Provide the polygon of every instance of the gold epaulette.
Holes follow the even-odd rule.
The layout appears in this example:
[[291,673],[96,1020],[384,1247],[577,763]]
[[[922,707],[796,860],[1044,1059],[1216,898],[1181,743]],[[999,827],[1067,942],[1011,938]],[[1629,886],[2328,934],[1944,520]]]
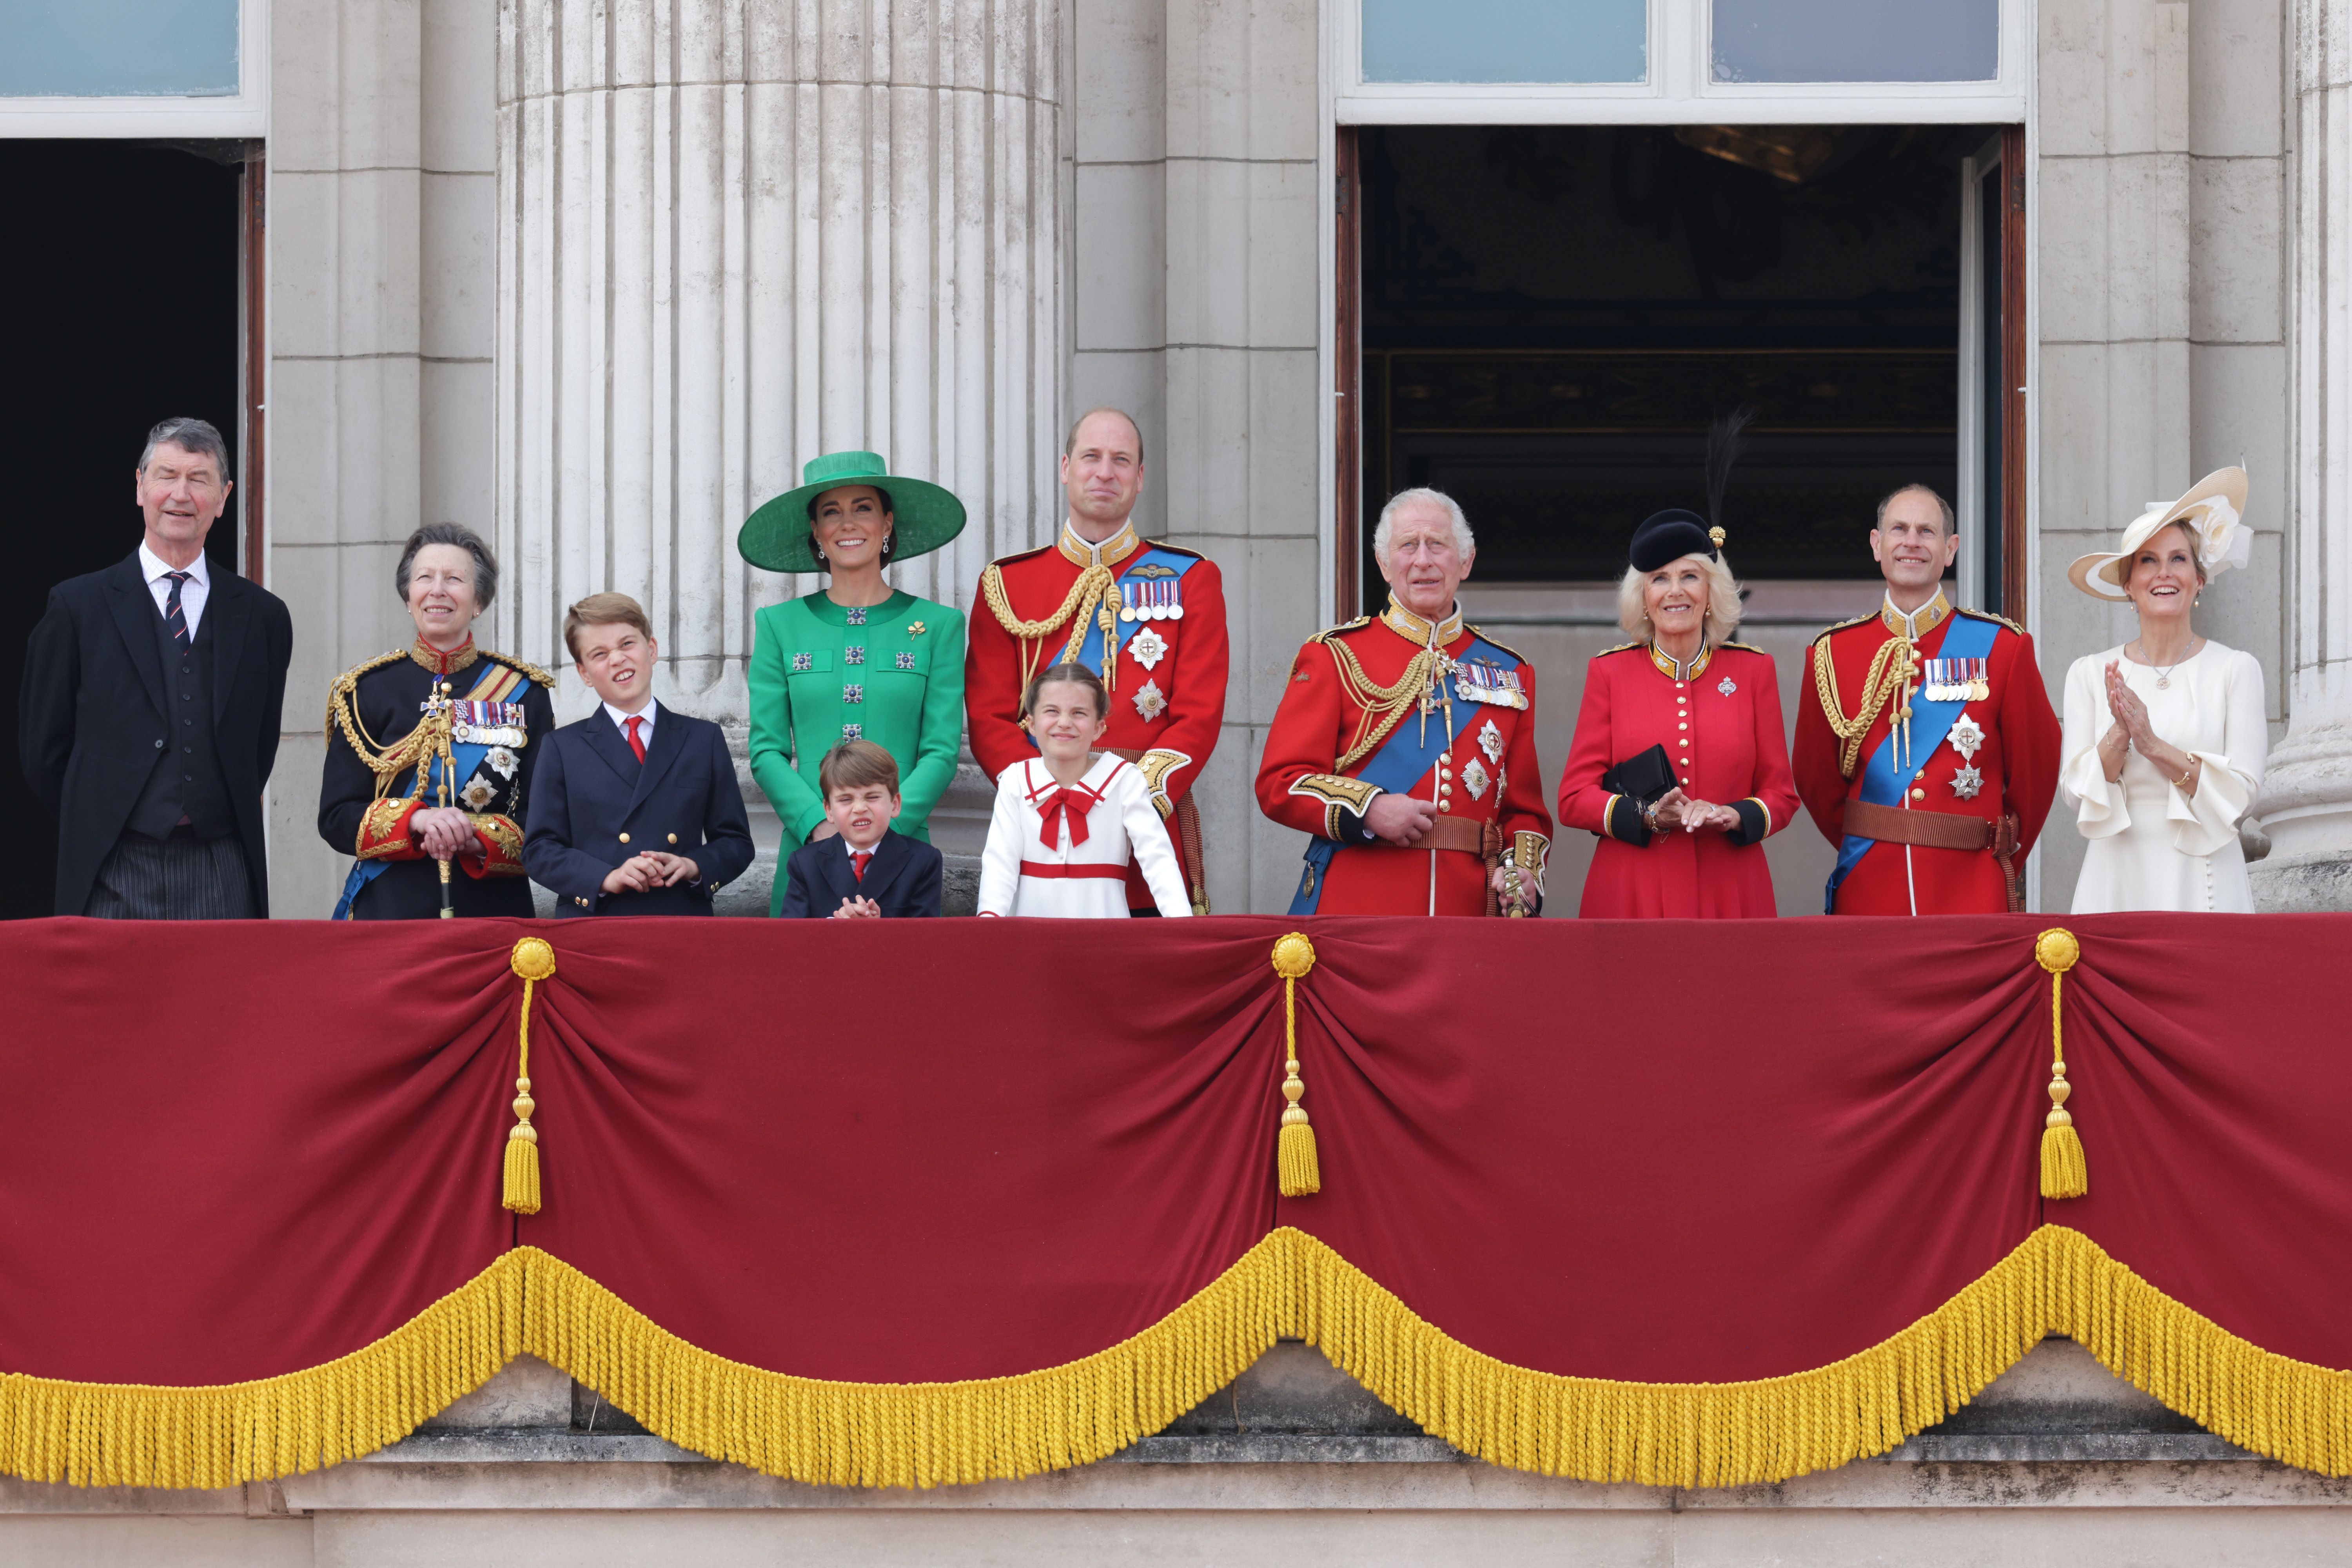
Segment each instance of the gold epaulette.
[[360,678],[377,669],[410,658],[411,649],[400,648],[374,657],[340,674],[330,686],[324,737],[330,743],[339,728],[356,756],[377,775],[379,793],[384,781],[407,763],[394,753],[400,750],[396,742],[394,747],[379,750],[352,709],[352,701]]
[[1201,552],[1159,540],[1140,539],[1139,543],[1141,549],[1155,549],[1198,559],[1207,559]]
[[1817,646],[1837,632],[1879,620],[1879,611],[1874,611],[1868,614],[1835,623],[1824,628],[1813,640],[1813,646]]
[[1489,636],[1479,627],[1465,622],[1465,629],[1499,650],[1507,654],[1523,664],[1528,662],[1522,654]]
[[1766,651],[1755,646],[1734,640],[1727,640],[1717,644],[1718,648],[1736,649],[1763,655]]
[[1955,607],[1955,614],[1993,622],[2021,636],[2030,635],[2022,626],[1998,614],[1984,610],[1966,607]]
[[1616,653],[1644,648],[1648,645],[1638,641],[1629,641],[1602,649],[1596,657],[1604,657]]
[[1370,615],[1364,615],[1347,622],[1329,626],[1314,634],[1307,640],[1310,643],[1326,643],[1334,637],[1363,627],[1371,623],[1375,617]]
[[547,670],[511,656],[482,648],[480,653],[482,657],[502,664],[520,673],[532,681],[548,689],[551,697],[555,682],[554,679]]
[[[343,704],[355,690],[358,680],[367,673],[408,658],[409,650],[402,647],[365,660],[337,676],[330,685],[325,732],[330,739],[340,721],[350,736],[349,718],[340,710]],[[354,737],[354,751],[360,749]]]

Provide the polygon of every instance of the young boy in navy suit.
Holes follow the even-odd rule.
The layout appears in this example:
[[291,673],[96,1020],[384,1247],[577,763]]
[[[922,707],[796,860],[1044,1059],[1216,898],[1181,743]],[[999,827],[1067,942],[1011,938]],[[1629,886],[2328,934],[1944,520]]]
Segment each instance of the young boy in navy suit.
[[643,607],[626,595],[592,594],[570,608],[563,633],[577,672],[601,700],[599,710],[549,735],[525,806],[524,867],[530,879],[558,894],[557,914],[709,915],[715,892],[750,866],[755,852],[732,761],[719,725],[667,709],[654,700],[650,684],[659,652]]
[[819,780],[831,835],[814,838],[793,854],[787,865],[788,885],[781,913],[784,917],[852,919],[940,915],[943,858],[934,847],[889,829],[900,808],[899,773],[890,752],[870,742],[853,740],[835,745],[820,762]]

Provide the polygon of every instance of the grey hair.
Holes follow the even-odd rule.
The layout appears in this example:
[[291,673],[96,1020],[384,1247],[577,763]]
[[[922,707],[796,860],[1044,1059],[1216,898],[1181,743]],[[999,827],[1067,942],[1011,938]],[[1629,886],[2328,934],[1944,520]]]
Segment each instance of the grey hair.
[[1136,437],[1136,461],[1139,467],[1145,464],[1144,438],[1139,421],[1125,410],[1113,405],[1104,405],[1091,408],[1077,416],[1068,427],[1064,454],[1066,459],[1074,455],[1077,435],[1087,421],[1098,415],[1114,415],[1127,422]]
[[1381,511],[1373,535],[1372,547],[1377,561],[1386,563],[1393,514],[1406,504],[1429,503],[1439,506],[1448,514],[1457,552],[1466,559],[1475,554],[1475,536],[1460,506],[1449,495],[1433,489],[1424,487],[1403,489],[1391,496]]
[[1881,499],[1875,511],[1874,530],[1883,530],[1887,510],[1893,501],[1907,494],[1923,493],[1934,500],[1939,511],[1944,535],[1948,539],[1956,531],[1956,512],[1951,503],[1931,486],[1917,480],[1897,487]]
[[156,424],[150,431],[136,470],[143,474],[157,447],[171,444],[191,453],[208,456],[215,462],[225,481],[228,475],[228,458],[224,439],[216,427],[203,419],[187,416],[173,416]]
[[[1706,602],[1703,616],[1703,634],[1709,646],[1720,646],[1736,630],[1744,610],[1738,584],[1719,551],[1715,556],[1693,553],[1667,565],[1680,564],[1680,561],[1696,561],[1705,569],[1708,585]],[[1618,613],[1620,626],[1631,637],[1646,639],[1654,635],[1646,611],[1645,584],[1654,574],[1629,567],[1619,586]]]
[[408,601],[412,566],[422,549],[436,545],[453,546],[467,552],[474,563],[474,584],[478,610],[487,610],[495,598],[499,569],[487,544],[470,529],[453,521],[424,524],[415,531],[405,543],[395,570],[395,592],[404,605]]

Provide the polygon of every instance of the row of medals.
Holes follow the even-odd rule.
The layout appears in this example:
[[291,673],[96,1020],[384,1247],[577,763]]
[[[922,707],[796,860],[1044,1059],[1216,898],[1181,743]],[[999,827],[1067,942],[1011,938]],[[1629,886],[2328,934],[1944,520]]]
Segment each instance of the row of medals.
[[1922,689],[1924,697],[1929,701],[1984,701],[1990,699],[1989,681],[1980,676],[1964,682],[1928,684]]
[[[1118,618],[1126,622],[1181,619],[1186,612],[1177,595],[1176,581],[1171,579],[1164,583],[1118,584],[1118,588],[1121,605]],[[1135,600],[1129,599],[1131,592]]]

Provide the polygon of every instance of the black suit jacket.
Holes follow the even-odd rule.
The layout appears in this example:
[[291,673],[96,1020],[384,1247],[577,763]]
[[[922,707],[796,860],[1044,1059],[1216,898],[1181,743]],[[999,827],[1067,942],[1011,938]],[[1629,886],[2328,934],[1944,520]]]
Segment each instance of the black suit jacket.
[[[55,912],[82,914],[99,867],[121,837],[166,739],[165,679],[154,628],[159,614],[135,553],[116,565],[58,584],[30,636],[20,706],[20,752],[23,770],[34,793],[60,820]],[[278,597],[215,564],[196,636],[213,642],[212,722],[217,752],[250,875],[256,912],[268,913],[262,793],[275,762],[291,645],[290,615]]]
[[[716,724],[659,706],[643,765],[601,705],[595,712],[551,734],[527,800],[523,864],[530,879],[558,894],[557,914],[709,915],[718,889],[740,876],[755,856],[747,815],[721,729]],[[637,893],[606,894],[601,889],[605,875],[632,856],[645,850],[679,854],[697,861],[699,882]]]
[[786,918],[830,918],[847,898],[863,897],[877,902],[885,918],[939,917],[941,911],[943,859],[938,848],[889,830],[877,845],[862,883],[855,877],[845,845],[835,837],[812,842],[793,852],[787,864],[788,887],[780,916]]

